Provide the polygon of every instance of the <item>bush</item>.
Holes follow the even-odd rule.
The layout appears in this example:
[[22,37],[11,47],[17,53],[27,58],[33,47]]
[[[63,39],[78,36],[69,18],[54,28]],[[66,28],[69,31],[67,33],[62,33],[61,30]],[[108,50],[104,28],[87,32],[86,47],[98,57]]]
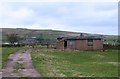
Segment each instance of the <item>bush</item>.
[[120,46],[120,45],[116,45],[104,44],[103,47],[105,49],[115,49],[116,50],[117,49],[118,50]]
[[23,44],[13,44],[15,45],[11,44],[2,44],[2,47],[15,47],[26,46]]

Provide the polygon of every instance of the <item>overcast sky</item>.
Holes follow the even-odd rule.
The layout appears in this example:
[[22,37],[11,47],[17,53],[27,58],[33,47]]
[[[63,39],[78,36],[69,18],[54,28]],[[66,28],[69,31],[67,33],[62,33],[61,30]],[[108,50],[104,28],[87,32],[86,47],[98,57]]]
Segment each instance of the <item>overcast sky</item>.
[[103,34],[114,35],[118,34],[118,3],[116,2],[76,2],[6,2],[1,4],[0,7],[2,7],[0,11],[1,17],[0,26],[2,26],[2,28],[19,28],[38,29],[46,29],[59,30],[68,31],[79,32]]

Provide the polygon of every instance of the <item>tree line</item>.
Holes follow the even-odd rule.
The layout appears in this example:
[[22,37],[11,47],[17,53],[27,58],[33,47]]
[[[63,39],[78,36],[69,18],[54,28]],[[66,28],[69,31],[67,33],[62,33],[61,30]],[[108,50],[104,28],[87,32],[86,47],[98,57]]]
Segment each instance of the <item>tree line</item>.
[[[48,47],[51,45],[54,45],[56,40],[54,39],[46,38],[48,39],[40,37],[33,38],[31,37],[27,38],[29,37],[25,38],[26,37],[21,38],[18,34],[14,33],[10,33],[12,34],[6,34],[7,38],[7,41],[10,43],[6,45],[9,46],[19,46],[28,45],[32,45],[34,47],[36,45],[44,45]],[[2,46],[6,46],[4,43]]]

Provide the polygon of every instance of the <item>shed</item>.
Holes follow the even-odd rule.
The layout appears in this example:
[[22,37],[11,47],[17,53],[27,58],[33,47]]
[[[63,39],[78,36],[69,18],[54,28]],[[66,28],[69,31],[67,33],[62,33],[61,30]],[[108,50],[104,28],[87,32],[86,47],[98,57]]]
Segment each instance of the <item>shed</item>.
[[103,48],[103,40],[101,36],[86,36],[80,35],[82,36],[70,37],[58,37],[57,39],[56,48],[58,49],[62,49],[62,50],[66,49],[79,50],[102,50]]

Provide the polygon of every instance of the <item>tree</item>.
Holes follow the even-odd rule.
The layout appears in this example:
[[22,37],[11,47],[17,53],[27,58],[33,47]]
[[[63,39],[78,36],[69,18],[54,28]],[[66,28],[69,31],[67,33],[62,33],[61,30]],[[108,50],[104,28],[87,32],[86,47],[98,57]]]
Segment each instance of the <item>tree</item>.
[[18,34],[13,33],[11,34],[7,34],[7,38],[9,42],[13,45],[15,45],[15,43],[19,41],[19,39]]
[[50,44],[50,39],[46,39],[46,45],[48,49]]
[[38,40],[38,41],[41,45],[44,44],[44,37],[42,33],[41,32]]

